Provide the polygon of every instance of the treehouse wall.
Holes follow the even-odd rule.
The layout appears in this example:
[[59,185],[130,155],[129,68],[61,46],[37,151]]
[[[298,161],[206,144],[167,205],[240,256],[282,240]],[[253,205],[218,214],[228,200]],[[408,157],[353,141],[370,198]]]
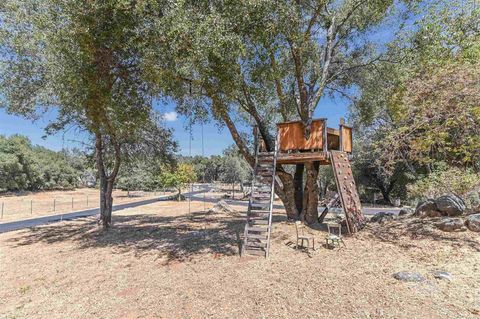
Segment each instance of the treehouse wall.
[[278,132],[280,140],[280,144],[279,147],[280,151],[303,150],[320,150],[324,148],[324,143],[326,135],[326,131],[325,120],[321,119],[312,121],[310,138],[307,140],[304,135],[304,128],[302,122],[298,122],[278,123]]

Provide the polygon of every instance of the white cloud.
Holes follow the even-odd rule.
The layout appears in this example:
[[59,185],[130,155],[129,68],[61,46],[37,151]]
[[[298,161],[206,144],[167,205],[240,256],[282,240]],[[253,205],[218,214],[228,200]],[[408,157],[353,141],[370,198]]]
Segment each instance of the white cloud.
[[169,122],[173,122],[177,120],[177,116],[178,116],[176,112],[174,111],[170,112],[168,112],[163,115],[163,119]]

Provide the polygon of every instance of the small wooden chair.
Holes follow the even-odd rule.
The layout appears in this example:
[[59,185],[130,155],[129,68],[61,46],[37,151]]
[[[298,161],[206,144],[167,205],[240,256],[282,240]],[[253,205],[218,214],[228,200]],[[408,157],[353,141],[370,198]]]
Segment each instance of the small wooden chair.
[[343,240],[341,232],[341,224],[337,223],[327,223],[328,234],[326,237],[326,243],[327,249],[329,246],[329,242],[331,242],[333,247],[337,244],[340,249],[340,243],[342,243],[346,248],[346,245]]
[[296,221],[295,224],[297,241],[296,239],[296,249],[298,249],[300,240],[301,242],[301,246],[304,247],[304,241],[308,242],[307,243],[307,252],[309,251],[310,243],[310,238],[312,241],[312,247],[314,251],[315,249],[315,241],[314,236],[310,235],[305,235],[305,225],[300,221]]

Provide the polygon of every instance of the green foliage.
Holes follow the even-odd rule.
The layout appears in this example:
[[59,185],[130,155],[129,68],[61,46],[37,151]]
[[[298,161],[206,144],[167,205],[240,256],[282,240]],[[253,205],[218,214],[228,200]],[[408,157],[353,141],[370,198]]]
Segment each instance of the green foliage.
[[185,163],[181,163],[169,170],[165,168],[161,173],[160,178],[160,182],[163,186],[168,187],[172,187],[178,190],[178,193],[181,194],[182,189],[192,183],[196,181],[197,177],[194,170],[193,166]]
[[474,189],[480,185],[480,174],[476,173],[471,170],[465,170],[458,168],[450,167],[444,163],[437,163],[435,166],[435,170],[427,176],[421,177],[414,183],[408,186],[408,190],[411,196],[415,198],[434,198],[447,193],[453,193],[465,198]]
[[223,151],[224,152],[220,168],[220,176],[219,174],[220,181],[227,183],[234,183],[239,182],[242,184],[246,182],[251,179],[251,168],[239,152],[237,147],[233,145]]
[[[37,146],[33,146],[27,138],[22,136],[16,135],[9,137],[0,136],[0,190],[9,191],[34,190],[69,189],[81,185],[82,181],[81,177],[84,172],[85,165],[80,163],[85,162],[85,157],[80,154],[71,154],[67,152],[56,152]],[[71,165],[75,161],[77,165]]]
[[159,172],[160,168],[156,165],[152,165],[141,161],[135,161],[137,162],[130,163],[124,166],[124,168],[119,175],[116,183],[116,187],[123,190],[133,190],[152,191],[160,189],[159,176]]
[[[358,83],[361,97],[351,105],[351,117],[361,138],[355,142],[364,150],[356,158],[365,158],[367,166],[359,163],[357,174],[367,178],[362,181],[365,185],[378,183],[378,177],[389,185],[393,178],[398,195],[405,194],[405,186],[416,181],[408,194],[418,197],[430,195],[438,186],[438,192],[443,192],[447,189],[464,194],[467,188],[472,186],[469,180],[480,168],[480,117],[479,54],[480,36],[479,27],[480,9],[460,1],[429,3],[422,7],[426,12],[415,25],[414,31],[401,32],[388,46],[384,61],[359,73]],[[452,179],[452,185],[441,186],[440,178],[447,178],[456,173],[459,180]],[[361,174],[369,169],[375,174]]]
[[205,157],[199,156],[189,157],[179,156],[178,161],[182,163],[186,163],[192,165],[194,169],[195,173],[197,177],[197,182],[201,182],[210,183],[219,180],[221,169],[222,161],[222,156],[214,155],[215,156]]

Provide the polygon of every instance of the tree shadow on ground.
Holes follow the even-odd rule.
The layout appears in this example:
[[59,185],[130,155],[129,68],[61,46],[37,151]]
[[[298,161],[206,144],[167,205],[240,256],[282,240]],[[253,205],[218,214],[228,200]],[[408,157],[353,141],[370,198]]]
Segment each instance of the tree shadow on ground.
[[[428,240],[437,241],[457,247],[467,246],[480,253],[480,241],[475,240],[476,236],[474,233],[468,231],[464,232],[444,232],[435,228],[434,224],[435,220],[431,219],[422,219],[414,217],[404,218],[381,224],[369,225],[370,232],[376,239],[396,245],[406,249],[417,248],[416,241],[423,240]],[[408,238],[411,240],[407,245],[400,238]]]
[[[92,217],[80,219],[59,224],[52,224],[31,228],[8,240],[14,247],[28,245],[40,242],[50,244],[65,242],[74,242],[79,249],[104,248],[112,248],[112,253],[132,253],[136,256],[154,255],[168,263],[174,261],[185,261],[199,255],[211,254],[229,256],[240,254],[245,220],[244,214],[218,214],[200,211],[196,211],[189,214],[174,216],[162,216],[145,214],[131,215],[116,215],[113,219],[113,227],[107,231],[103,230]],[[283,216],[274,216],[275,221],[281,220]]]

